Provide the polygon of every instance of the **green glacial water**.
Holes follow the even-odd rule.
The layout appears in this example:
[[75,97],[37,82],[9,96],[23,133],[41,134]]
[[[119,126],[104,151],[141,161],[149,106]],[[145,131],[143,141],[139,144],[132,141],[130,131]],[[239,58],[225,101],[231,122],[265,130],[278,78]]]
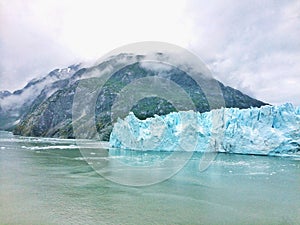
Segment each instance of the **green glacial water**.
[[[103,178],[84,160],[74,140],[65,140],[45,138],[33,138],[17,137],[7,132],[0,132],[0,224],[300,224],[300,157],[273,157],[246,155],[218,154],[208,169],[203,172],[197,170],[201,153],[194,154],[186,166],[173,177],[157,184],[144,187],[135,187],[119,185]],[[155,151],[152,156],[163,154]]]

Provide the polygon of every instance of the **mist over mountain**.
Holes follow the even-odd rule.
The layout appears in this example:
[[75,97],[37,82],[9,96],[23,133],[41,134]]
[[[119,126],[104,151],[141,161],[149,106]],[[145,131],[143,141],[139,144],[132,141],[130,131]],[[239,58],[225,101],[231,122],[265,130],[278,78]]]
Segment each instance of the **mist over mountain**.
[[58,90],[64,87],[71,79],[74,73],[78,71],[81,65],[72,65],[67,68],[63,69],[56,69],[50,72],[50,73],[43,77],[31,80],[23,89],[17,90],[12,93],[5,91],[0,92],[0,129],[11,130],[26,115],[31,112],[42,102],[48,98],[54,93]]
[[[120,69],[112,75],[103,86],[97,97],[95,107],[95,118],[87,118],[96,124],[97,133],[82,137],[94,137],[99,134],[101,140],[108,140],[113,126],[112,115],[112,107],[120,93],[126,86],[141,78],[158,76],[158,78],[167,79],[179,86],[187,93],[194,104],[197,112],[208,112],[211,108],[206,95],[193,79],[185,72],[175,67],[167,67],[159,62],[148,64],[141,61],[147,56],[141,55],[136,55],[124,53],[109,58],[93,66],[84,68],[82,65],[72,65],[63,69],[57,69],[52,71],[44,77],[30,81],[25,87],[12,93],[5,91],[0,91],[0,129],[5,130],[11,130],[16,134],[28,136],[38,136],[68,138],[74,138],[72,120],[72,112],[74,96],[78,88],[79,82],[93,83],[97,82],[96,73],[102,73],[109,72],[112,68],[119,67]],[[141,99],[129,109],[139,118],[144,119],[156,115],[164,115],[178,110],[167,100],[159,97],[151,97]],[[267,104],[263,102],[250,97],[235,89],[224,85],[220,82],[216,81],[220,88],[222,97],[217,93],[210,93],[212,99],[223,98],[226,107],[246,108],[253,107],[259,107]],[[86,94],[86,110],[90,110],[89,99],[89,90]],[[157,57],[165,57],[163,54],[159,53]],[[132,64],[125,63],[132,60]],[[128,114],[124,111],[124,117]],[[206,78],[202,78],[204,83]],[[86,130],[82,132],[90,132]]]

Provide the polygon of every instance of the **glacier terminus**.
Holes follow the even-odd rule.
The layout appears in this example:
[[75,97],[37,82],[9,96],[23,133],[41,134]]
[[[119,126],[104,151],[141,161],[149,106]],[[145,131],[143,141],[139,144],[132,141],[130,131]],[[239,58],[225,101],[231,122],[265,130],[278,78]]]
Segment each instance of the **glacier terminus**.
[[139,150],[168,151],[195,151],[200,152],[211,151],[245,154],[272,155],[284,155],[288,154],[299,155],[300,151],[300,107],[295,107],[289,103],[278,106],[273,106],[267,105],[260,108],[239,109],[237,108],[226,108],[216,109],[209,112],[201,113],[190,111],[173,112],[163,116],[156,116],[144,120],[140,120],[131,112],[124,120],[120,119],[115,123],[110,138],[110,143],[111,147],[115,148]]

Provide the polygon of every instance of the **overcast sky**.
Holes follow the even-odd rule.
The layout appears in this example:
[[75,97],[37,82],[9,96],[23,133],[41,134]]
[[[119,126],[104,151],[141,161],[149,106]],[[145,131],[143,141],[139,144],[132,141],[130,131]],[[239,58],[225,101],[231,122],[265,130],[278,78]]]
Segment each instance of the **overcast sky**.
[[95,60],[111,50],[126,44],[139,41],[163,41],[179,45],[188,49],[200,57],[209,67],[217,79],[254,97],[269,103],[278,104],[290,102],[300,106],[300,1],[245,1],[222,1],[210,1],[188,0],[184,1],[168,0],[119,0],[106,0],[0,0],[0,90],[6,89],[11,91],[22,88],[32,78],[45,75],[51,70],[67,66],[73,63]]

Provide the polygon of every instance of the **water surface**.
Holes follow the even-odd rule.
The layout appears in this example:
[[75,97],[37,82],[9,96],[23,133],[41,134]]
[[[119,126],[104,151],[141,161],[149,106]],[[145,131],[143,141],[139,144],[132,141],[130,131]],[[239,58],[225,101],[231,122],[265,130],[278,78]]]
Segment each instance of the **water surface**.
[[14,137],[11,133],[0,132],[0,224],[300,224],[300,161],[298,157],[274,157],[226,154],[219,154],[208,169],[203,172],[199,172],[198,167],[201,154],[194,154],[188,164],[177,174],[171,178],[158,184],[145,187],[134,187],[124,186],[108,181],[95,172],[82,156],[74,140],[63,140],[55,139]]

